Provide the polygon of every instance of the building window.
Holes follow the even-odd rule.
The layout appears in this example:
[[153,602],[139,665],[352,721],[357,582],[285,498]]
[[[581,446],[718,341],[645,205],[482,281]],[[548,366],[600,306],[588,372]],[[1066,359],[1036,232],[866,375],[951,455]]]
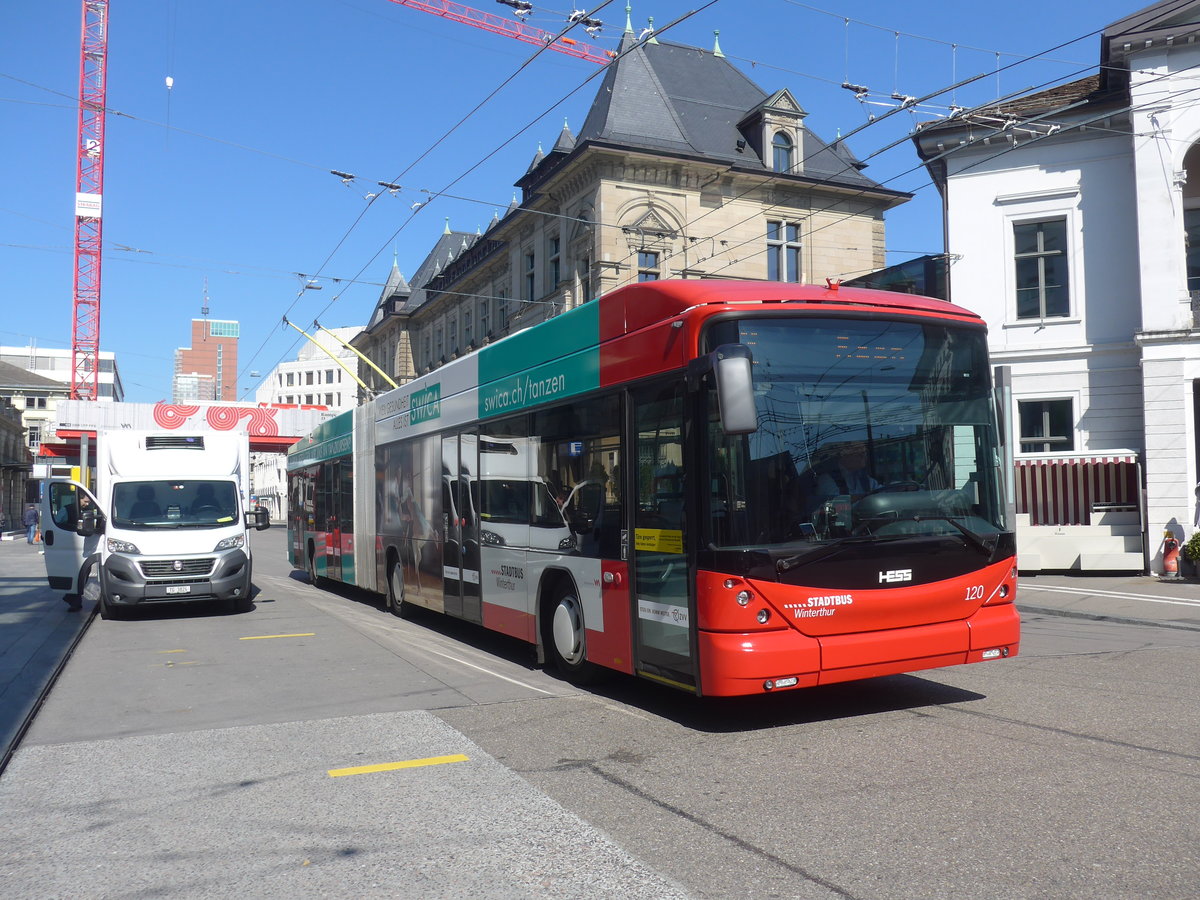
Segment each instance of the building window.
[[1064,317],[1069,315],[1067,242],[1066,218],[1014,224],[1014,242],[1016,277],[1017,319],[1039,319],[1051,317]]
[[334,395],[331,393],[327,393],[325,396],[325,404],[328,406],[334,406]]
[[447,335],[448,333],[447,344],[447,349],[451,352],[457,352],[459,345],[457,326],[457,320],[456,316],[452,315],[448,317]]
[[432,363],[432,341],[431,332],[427,331],[424,336],[423,344],[424,348],[424,353],[423,353],[425,364],[428,365]]
[[334,370],[330,369],[325,371],[325,383],[328,384],[333,383],[334,379]]
[[41,427],[32,425],[27,427],[28,445],[31,450],[36,450],[40,447],[41,441]]
[[464,309],[462,314],[463,318],[463,340],[465,346],[470,346],[473,340],[472,323],[472,313],[470,309]]
[[288,372],[286,375],[286,386],[294,386],[294,373]]
[[435,328],[434,343],[435,361],[440,361],[444,355],[445,351],[444,336],[444,331],[443,326],[439,325]]
[[523,299],[528,302],[532,302],[535,297],[535,266],[536,262],[534,253],[530,252],[525,255],[525,290]]
[[772,140],[773,158],[773,170],[779,172],[791,172],[793,164],[793,141],[783,132],[776,132]]
[[548,265],[549,289],[555,289],[559,283],[561,274],[560,261],[560,238],[554,237],[549,239],[548,244],[548,248],[549,260]]
[[660,253],[652,251],[637,251],[637,278],[638,282],[655,281],[661,277],[660,270]]
[[506,290],[502,289],[498,292],[496,303],[495,326],[497,330],[502,330],[507,326],[509,311],[509,302]]
[[479,301],[478,313],[480,333],[481,338],[489,335],[489,299],[483,299]]
[[314,373],[311,371],[305,373],[305,384],[311,386],[314,382]]
[[1018,401],[1020,435],[1020,448],[1023,453],[1069,452],[1074,450],[1073,402],[1069,399],[1039,401]]
[[796,223],[768,220],[767,231],[768,279],[774,281],[797,282],[801,281],[801,255],[800,226]]

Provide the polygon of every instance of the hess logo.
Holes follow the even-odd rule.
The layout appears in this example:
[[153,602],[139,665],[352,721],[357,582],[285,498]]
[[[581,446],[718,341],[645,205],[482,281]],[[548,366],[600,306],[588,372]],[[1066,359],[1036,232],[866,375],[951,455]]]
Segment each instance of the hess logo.
[[879,572],[879,583],[891,583],[908,582],[912,580],[912,569],[899,569]]

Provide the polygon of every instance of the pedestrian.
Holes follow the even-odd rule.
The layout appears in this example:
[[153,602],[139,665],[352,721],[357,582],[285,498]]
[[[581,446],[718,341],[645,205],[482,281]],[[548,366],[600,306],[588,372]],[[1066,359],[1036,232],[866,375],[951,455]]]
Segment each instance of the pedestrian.
[[23,514],[22,523],[26,530],[28,544],[34,544],[39,522],[39,514],[34,504],[30,503],[27,507]]

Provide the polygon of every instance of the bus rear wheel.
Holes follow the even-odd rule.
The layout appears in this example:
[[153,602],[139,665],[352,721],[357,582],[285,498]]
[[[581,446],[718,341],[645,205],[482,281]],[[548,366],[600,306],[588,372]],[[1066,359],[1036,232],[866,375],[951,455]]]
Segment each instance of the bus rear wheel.
[[389,562],[388,571],[386,604],[389,611],[395,616],[407,618],[411,615],[412,607],[405,599],[405,587],[402,567],[396,558],[392,557]]
[[569,681],[579,684],[592,684],[602,680],[604,670],[586,660],[586,637],[583,609],[573,585],[568,582],[560,582],[551,595],[543,611],[543,642],[547,655],[557,670]]
[[319,580],[319,576],[317,575],[316,560],[314,552],[314,546],[310,543],[308,548],[307,559],[307,571],[310,584],[317,587]]

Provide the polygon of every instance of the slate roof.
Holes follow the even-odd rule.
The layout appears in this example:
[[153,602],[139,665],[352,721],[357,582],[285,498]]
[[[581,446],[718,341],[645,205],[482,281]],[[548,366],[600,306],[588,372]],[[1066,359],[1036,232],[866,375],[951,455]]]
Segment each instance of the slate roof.
[[51,379],[6,362],[0,362],[0,389],[8,389],[31,388],[41,390],[61,390],[69,388],[67,383]]
[[1101,37],[1101,51],[1100,60],[1103,86],[1121,89],[1127,81],[1128,73],[1114,70],[1126,65],[1127,53],[1143,49],[1149,43],[1171,38],[1182,43],[1186,37],[1200,33],[1200,4],[1193,0],[1162,0],[1120,19],[1106,27]]
[[[746,138],[738,124],[772,97],[723,57],[695,47],[662,41],[635,46],[634,38],[628,31],[623,37],[618,60],[610,64],[584,124],[575,140],[576,148],[590,141],[723,161],[739,167],[769,171],[770,167],[749,145],[738,151],[737,140]],[[803,176],[859,187],[878,187],[877,183],[860,173],[861,164],[849,154],[844,156],[805,126],[799,154],[803,161]]]
[[479,239],[479,235],[474,233],[448,230],[441,235],[430,252],[419,266],[410,281],[406,281],[395,261],[388,279],[366,328],[368,332],[375,330],[385,319],[391,307],[391,301],[395,298],[399,301],[394,308],[395,313],[411,313],[424,304],[428,298],[424,288],[436,275],[464,252],[464,243],[468,249]]

